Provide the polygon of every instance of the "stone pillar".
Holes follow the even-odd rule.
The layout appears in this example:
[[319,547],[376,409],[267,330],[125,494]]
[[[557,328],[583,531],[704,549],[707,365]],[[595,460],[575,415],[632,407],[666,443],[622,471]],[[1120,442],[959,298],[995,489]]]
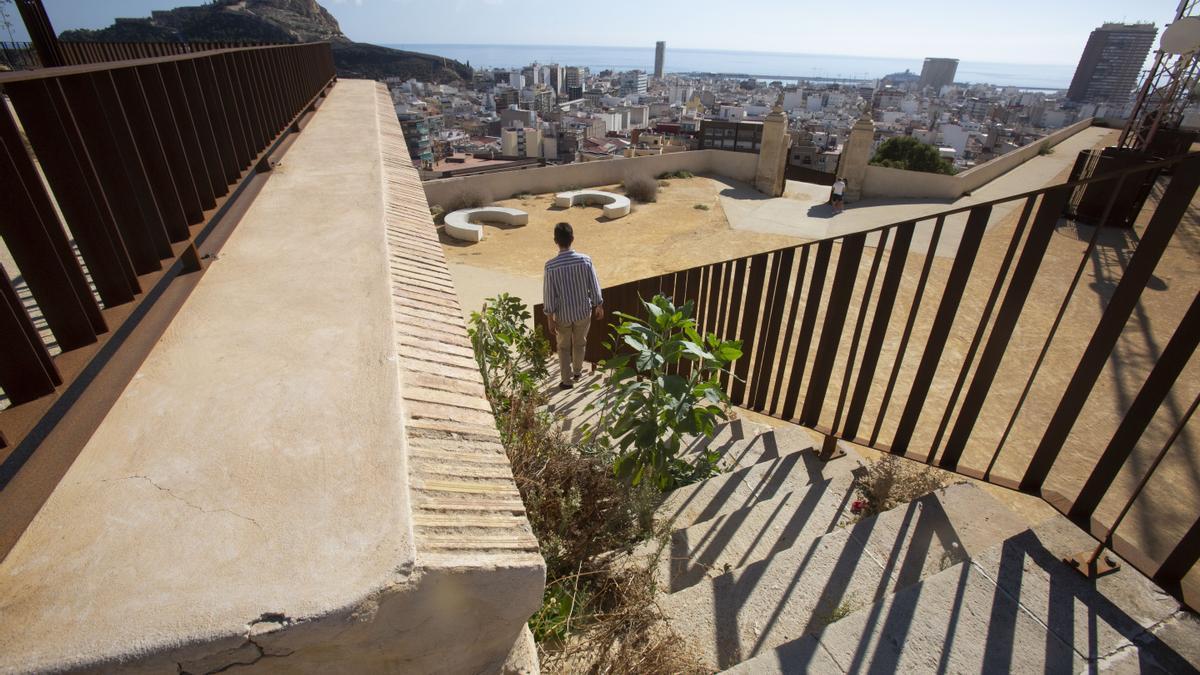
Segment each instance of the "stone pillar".
[[869,112],[864,111],[863,115],[856,122],[852,128],[849,139],[844,148],[839,163],[838,173],[847,183],[845,198],[847,202],[856,201],[862,197],[863,185],[865,180],[866,170],[871,156],[875,128]]
[[757,190],[771,197],[781,197],[784,190],[785,170],[791,138],[788,132],[788,121],[780,103],[776,103],[772,111],[764,120],[761,146],[756,170],[755,185]]

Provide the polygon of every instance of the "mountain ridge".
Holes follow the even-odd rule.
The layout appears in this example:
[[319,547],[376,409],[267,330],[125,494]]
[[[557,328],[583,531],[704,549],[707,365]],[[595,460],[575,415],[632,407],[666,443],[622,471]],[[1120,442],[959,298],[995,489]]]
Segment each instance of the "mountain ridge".
[[339,77],[381,79],[388,77],[411,78],[434,82],[449,82],[471,78],[471,67],[452,59],[353,41],[342,32],[336,19],[316,0],[216,0],[207,4],[152,12],[149,18],[117,18],[108,28],[65,30],[58,36],[64,41],[144,42],[219,41],[275,43],[330,42]]

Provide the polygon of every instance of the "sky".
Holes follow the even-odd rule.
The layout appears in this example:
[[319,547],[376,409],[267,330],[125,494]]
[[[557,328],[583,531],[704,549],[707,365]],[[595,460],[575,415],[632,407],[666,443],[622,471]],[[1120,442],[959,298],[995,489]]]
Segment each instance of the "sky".
[[[1154,21],[1160,29],[1173,18],[1178,0],[907,0],[861,0],[857,2],[794,0],[606,0],[595,5],[576,0],[320,0],[340,22],[343,32],[356,41],[405,45],[436,44],[469,44],[643,46],[665,39],[669,48],[687,48],[915,58],[941,56],[970,61],[1034,64],[1076,64],[1091,30],[1106,21]],[[183,0],[43,0],[55,30],[105,27],[117,16],[147,16],[151,10],[190,4]],[[7,4],[17,39],[26,39],[14,8]]]

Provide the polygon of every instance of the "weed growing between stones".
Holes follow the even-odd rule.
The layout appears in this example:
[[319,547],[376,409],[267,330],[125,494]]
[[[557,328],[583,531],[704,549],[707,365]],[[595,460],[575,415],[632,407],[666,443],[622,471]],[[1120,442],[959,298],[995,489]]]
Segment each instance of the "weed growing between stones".
[[614,455],[599,440],[572,442],[540,407],[546,402],[540,385],[545,378],[548,349],[544,337],[530,326],[528,307],[517,298],[503,295],[488,299],[481,311],[472,314],[469,330],[500,434],[530,523],[547,566],[547,583],[542,607],[530,620],[544,672],[648,673],[701,673],[700,667],[679,653],[677,638],[670,634],[655,604],[653,575],[620,563],[623,557],[609,552],[626,550],[652,536],[654,511],[662,496],[650,481],[637,486],[618,479],[613,472]]
[[873,516],[924,496],[946,486],[947,482],[945,473],[920,462],[902,459],[888,454],[872,464],[855,478],[855,488],[861,499],[855,500],[852,511],[858,520]]

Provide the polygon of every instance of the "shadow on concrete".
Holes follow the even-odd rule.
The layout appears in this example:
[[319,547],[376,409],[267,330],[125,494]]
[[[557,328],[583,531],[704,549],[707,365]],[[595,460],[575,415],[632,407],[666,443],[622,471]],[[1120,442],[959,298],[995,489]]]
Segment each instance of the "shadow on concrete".
[[457,239],[446,233],[443,227],[438,226],[437,231],[437,235],[440,243],[446,246],[458,248],[465,248],[473,246],[480,242],[473,242]]
[[[721,668],[765,652],[772,630],[804,634],[773,648],[778,672],[810,672],[829,662],[830,654],[845,672],[893,673],[921,664],[931,672],[1010,673],[1039,664],[1045,673],[1078,672],[1083,661],[1087,672],[1096,672],[1119,650],[1133,649],[1140,672],[1196,672],[1196,667],[1142,625],[1149,619],[1132,615],[1065,565],[1037,532],[1028,529],[980,555],[978,565],[961,554],[947,559],[941,569],[921,580],[928,556],[940,549],[962,552],[954,529],[928,500],[908,504],[892,547],[873,598],[862,598],[862,588],[849,589],[857,560],[873,557],[862,543],[885,534],[872,517],[853,526],[829,574],[805,571],[822,556],[820,539],[811,542],[790,583],[778,592],[781,607],[793,593],[815,593],[811,583],[824,575],[819,600],[803,625],[780,626],[778,607],[764,623],[753,646],[740,644],[744,631],[735,618],[766,570],[767,562],[751,564],[726,583],[716,582],[718,623],[715,630]],[[847,614],[841,611],[848,599],[872,603]]]
[[825,219],[832,218],[837,215],[834,211],[832,206],[828,204],[815,204],[808,209],[807,214],[809,218],[823,218]]

